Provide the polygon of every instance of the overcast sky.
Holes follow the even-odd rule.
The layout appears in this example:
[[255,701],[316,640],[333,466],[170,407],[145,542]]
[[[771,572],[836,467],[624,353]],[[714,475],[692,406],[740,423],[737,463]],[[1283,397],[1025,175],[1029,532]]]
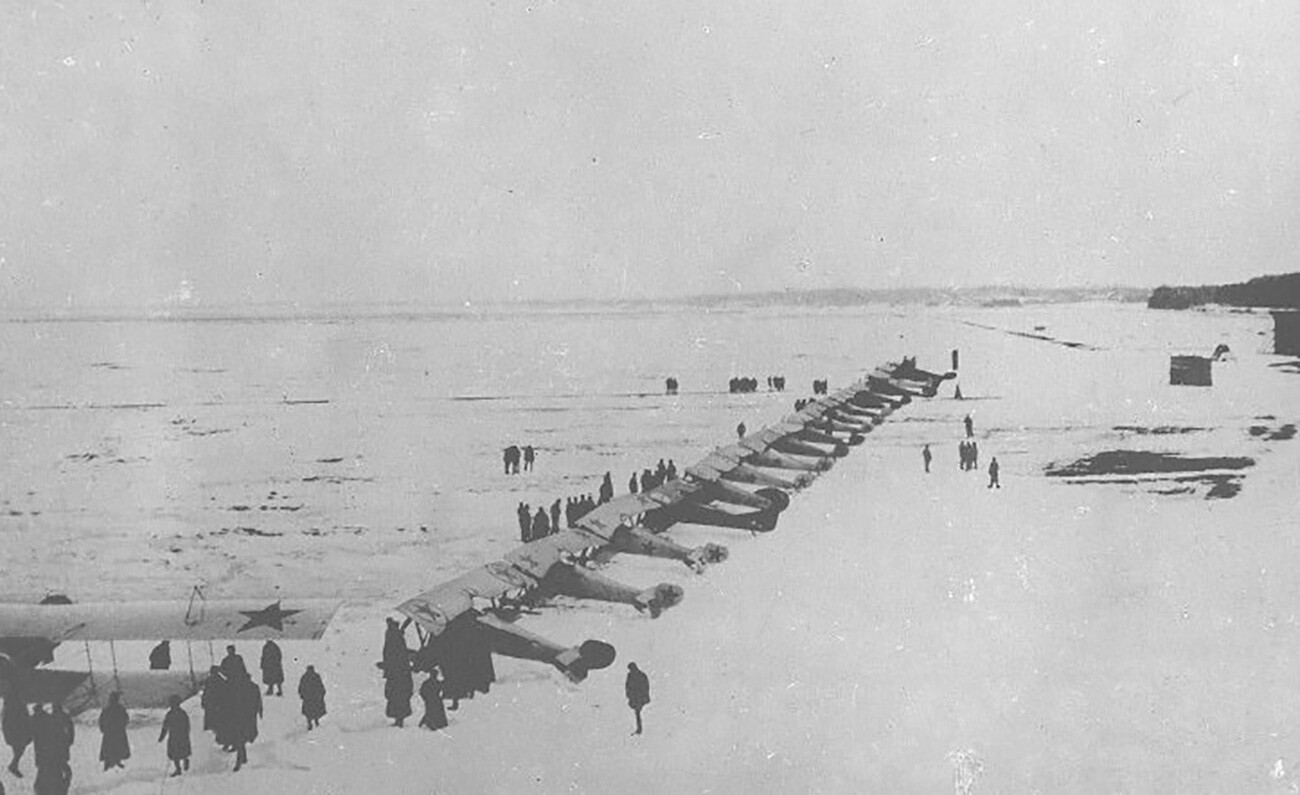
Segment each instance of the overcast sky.
[[1300,6],[1295,1],[1097,0],[1074,3],[980,0],[617,3],[427,0],[401,5],[363,0],[67,0],[6,3],[0,25],[0,308],[292,301],[298,303],[640,297],[790,288],[1021,283],[1044,285],[1231,281],[1300,267]]

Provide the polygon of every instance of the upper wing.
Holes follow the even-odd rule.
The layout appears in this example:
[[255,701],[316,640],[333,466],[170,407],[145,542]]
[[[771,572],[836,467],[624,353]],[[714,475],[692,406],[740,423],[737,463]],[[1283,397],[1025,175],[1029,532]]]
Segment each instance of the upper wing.
[[300,639],[319,639],[339,606],[339,601],[310,599],[257,600],[198,599],[190,601],[139,601],[80,603],[64,605],[0,604],[0,637],[42,638],[54,641],[85,640],[222,640],[279,638]]

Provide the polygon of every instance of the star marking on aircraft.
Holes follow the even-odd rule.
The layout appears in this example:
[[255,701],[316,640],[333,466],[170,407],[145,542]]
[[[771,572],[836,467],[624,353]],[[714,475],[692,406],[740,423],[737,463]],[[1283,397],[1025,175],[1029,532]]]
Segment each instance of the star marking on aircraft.
[[284,619],[303,611],[300,610],[282,610],[280,600],[260,610],[250,611],[238,611],[248,619],[237,631],[241,633],[247,630],[261,626],[265,626],[283,632],[283,625]]

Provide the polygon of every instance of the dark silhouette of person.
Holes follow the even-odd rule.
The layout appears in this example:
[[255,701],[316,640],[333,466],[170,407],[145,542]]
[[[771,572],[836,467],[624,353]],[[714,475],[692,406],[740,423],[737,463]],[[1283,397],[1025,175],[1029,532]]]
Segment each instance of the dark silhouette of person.
[[642,710],[650,701],[648,676],[639,669],[635,663],[629,663],[627,676],[625,682],[625,693],[629,706],[634,712],[636,724],[634,734],[642,734]]
[[553,503],[550,510],[550,533],[558,532],[561,528],[560,522],[561,506],[560,500],[557,498]]
[[545,507],[539,507],[533,519],[532,532],[532,539],[536,540],[544,537],[550,534],[549,518]]
[[302,703],[301,710],[307,722],[308,731],[318,726],[321,718],[326,714],[325,696],[326,692],[325,687],[321,678],[312,665],[308,665],[298,684],[298,694]]
[[170,645],[169,640],[163,640],[156,645],[151,651],[149,656],[150,670],[168,670],[171,664]]
[[503,454],[504,474],[519,474],[520,454],[520,448],[515,445],[511,445],[504,449]]
[[414,688],[410,664],[397,666],[387,673],[385,681],[386,716],[394,720],[394,726],[403,728],[405,718],[412,714],[410,703]]
[[968,413],[963,420],[967,438],[973,438],[973,421],[970,415]]
[[667,480],[672,481],[677,479],[678,475],[675,465],[672,459],[669,459],[666,470]]
[[629,493],[634,494],[638,493],[638,485],[637,474],[634,472],[629,480]]
[[183,768],[188,770],[192,749],[190,734],[191,726],[189,716],[181,706],[180,696],[172,695],[169,699],[169,708],[164,717],[158,741],[167,740],[167,756],[174,766],[173,772],[169,774],[171,777],[180,776]]
[[520,529],[520,538],[523,543],[528,543],[531,539],[531,512],[529,506],[521,501],[517,508],[517,516]]
[[46,712],[43,704],[37,704],[32,715],[32,740],[36,769],[34,791],[38,793],[66,793],[70,786],[71,775],[67,763],[70,756],[71,743],[55,715]]
[[201,699],[201,704],[203,711],[203,719],[202,730],[207,731],[212,731],[217,742],[224,747],[229,744],[225,741],[224,718],[228,699],[227,694],[228,690],[226,681],[219,666],[210,666],[210,672],[204,683]]
[[246,744],[255,741],[258,735],[258,721],[264,712],[260,688],[245,671],[244,676],[231,680],[229,693],[230,721],[230,739],[236,753],[236,760],[234,771],[238,772],[248,761]]
[[988,468],[988,473],[990,478],[988,488],[996,488],[1000,489],[999,475],[1000,467],[996,457],[993,457]]
[[979,467],[979,451],[977,442],[971,441],[969,444],[970,468],[976,471]]
[[925,444],[922,451],[922,456],[924,464],[924,469],[927,474],[930,472],[930,467],[932,459],[932,455],[929,444]]
[[33,737],[32,716],[24,699],[17,695],[11,683],[11,688],[3,703],[3,708],[0,712],[0,725],[5,743],[12,749],[12,759],[8,767],[9,772],[19,778],[23,775],[19,769],[19,763],[26,749],[32,742]]
[[226,647],[227,653],[221,664],[222,673],[228,681],[234,682],[242,679],[248,676],[246,666],[242,656],[237,653],[235,645],[231,644]]
[[260,665],[263,683],[266,687],[266,695],[272,695],[283,696],[282,687],[284,680],[281,648],[273,641],[268,639],[264,644],[261,653]]
[[107,704],[102,710],[98,720],[98,725],[102,735],[100,753],[99,757],[106,772],[111,768],[124,768],[123,761],[131,757],[129,741],[126,731],[129,720],[128,714],[120,701],[121,695],[120,691],[113,691],[109,696]]
[[614,488],[612,484],[611,473],[607,471],[604,476],[602,483],[599,489],[599,503],[603,504],[611,500],[614,494]]
[[422,684],[419,693],[424,705],[424,714],[420,721],[419,726],[435,731],[445,728],[449,725],[442,698],[443,684],[435,668]]
[[523,448],[524,471],[530,471],[533,469],[536,455],[533,446],[528,445]]
[[400,623],[395,619],[387,617],[385,635],[380,666],[385,677],[389,676],[391,671],[405,669],[409,671],[410,661],[410,651],[406,642],[405,631],[412,621],[409,617],[404,623]]
[[738,438],[743,438],[746,434],[747,429],[743,421],[736,426],[736,431]]
[[60,762],[55,771],[61,776],[61,793],[73,788],[73,770],[72,765],[68,764],[73,752],[73,743],[77,738],[77,726],[73,726],[73,717],[64,711],[64,705],[56,703],[49,713],[49,722],[55,732],[55,749],[59,755],[56,760]]
[[640,478],[641,491],[644,493],[649,492],[654,487],[652,474],[649,469],[643,469]]

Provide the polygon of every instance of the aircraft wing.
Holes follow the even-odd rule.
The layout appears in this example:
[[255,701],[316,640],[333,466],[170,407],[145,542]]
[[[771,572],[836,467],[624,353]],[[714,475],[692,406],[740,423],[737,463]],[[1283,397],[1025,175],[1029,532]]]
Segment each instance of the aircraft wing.
[[477,609],[475,600],[495,601],[504,597],[517,598],[537,585],[536,581],[506,561],[494,561],[432,588],[399,604],[395,610],[408,616],[426,630],[435,635],[441,634],[450,622],[460,615]]
[[86,710],[103,707],[109,694],[115,690],[122,692],[122,703],[130,709],[150,709],[167,707],[170,696],[175,695],[185,700],[199,691],[207,671],[195,675],[183,670],[118,672],[115,676],[112,672],[97,671],[93,673],[41,668],[17,672],[18,679],[5,681],[4,695],[6,699],[20,695],[28,703],[61,703],[69,714],[75,715]]
[[319,639],[339,606],[339,601],[312,599],[197,599],[188,601],[146,601],[94,602],[51,605],[0,603],[0,637],[42,638],[59,642],[75,640],[183,640],[294,639]]
[[667,482],[647,492],[619,496],[596,508],[582,517],[578,522],[579,526],[588,528],[606,540],[621,525],[630,524],[633,518],[645,513],[666,507],[682,500],[699,490],[699,485],[680,479]]

